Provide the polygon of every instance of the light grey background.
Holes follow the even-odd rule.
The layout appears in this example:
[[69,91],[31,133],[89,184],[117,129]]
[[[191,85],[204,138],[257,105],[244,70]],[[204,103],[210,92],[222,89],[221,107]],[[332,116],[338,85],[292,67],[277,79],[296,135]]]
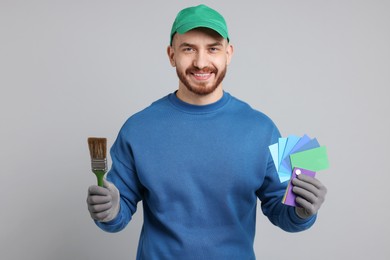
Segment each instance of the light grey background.
[[[106,233],[98,229],[91,220],[85,204],[87,187],[97,181],[91,172],[87,136],[106,136],[110,147],[126,118],[177,88],[178,83],[174,69],[170,67],[166,54],[171,25],[177,12],[184,7],[201,3],[197,1],[141,1],[65,0],[42,1],[0,0],[0,161],[1,176],[0,203],[0,258],[8,260],[33,259],[134,259],[142,220],[141,206],[126,230],[115,234]],[[269,115],[276,123],[284,136],[308,134],[327,146],[331,168],[318,174],[318,178],[328,187],[328,195],[315,225],[308,231],[296,234],[286,233],[273,226],[259,211],[255,248],[258,259],[371,259],[390,259],[388,237],[390,233],[389,184],[389,163],[390,11],[390,2],[386,0],[337,0],[263,1],[203,1],[221,12],[226,18],[235,52],[224,86],[227,91]]]

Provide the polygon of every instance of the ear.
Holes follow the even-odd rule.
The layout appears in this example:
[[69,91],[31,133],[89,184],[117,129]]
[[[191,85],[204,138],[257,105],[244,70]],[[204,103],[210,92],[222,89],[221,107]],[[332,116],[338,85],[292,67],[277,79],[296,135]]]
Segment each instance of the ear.
[[228,45],[226,50],[227,60],[227,65],[229,65],[231,61],[234,51],[234,49],[233,45],[229,44]]
[[171,66],[174,67],[176,66],[174,55],[174,50],[173,45],[172,47],[171,45],[167,47],[167,55],[168,55]]

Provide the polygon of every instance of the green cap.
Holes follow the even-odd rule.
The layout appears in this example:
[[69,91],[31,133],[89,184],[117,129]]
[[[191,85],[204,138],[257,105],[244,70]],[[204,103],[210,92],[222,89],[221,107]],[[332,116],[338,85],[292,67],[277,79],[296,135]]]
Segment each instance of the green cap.
[[197,5],[199,6],[189,7],[182,10],[178,13],[174,22],[172,26],[170,37],[170,44],[172,44],[172,40],[173,36],[176,32],[180,34],[184,34],[190,30],[197,28],[202,27],[208,28],[213,30],[220,34],[224,38],[225,38],[229,41],[227,26],[225,20],[222,15],[213,9],[205,5]]

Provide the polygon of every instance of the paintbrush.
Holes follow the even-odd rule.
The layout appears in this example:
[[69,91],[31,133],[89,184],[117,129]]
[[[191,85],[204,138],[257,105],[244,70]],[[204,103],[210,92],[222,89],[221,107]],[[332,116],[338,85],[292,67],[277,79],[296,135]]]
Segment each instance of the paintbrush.
[[89,137],[88,140],[88,144],[90,153],[91,161],[91,166],[92,172],[96,175],[97,179],[98,185],[99,186],[103,187],[103,178],[105,174],[107,171],[107,160],[106,155],[107,139],[105,138]]

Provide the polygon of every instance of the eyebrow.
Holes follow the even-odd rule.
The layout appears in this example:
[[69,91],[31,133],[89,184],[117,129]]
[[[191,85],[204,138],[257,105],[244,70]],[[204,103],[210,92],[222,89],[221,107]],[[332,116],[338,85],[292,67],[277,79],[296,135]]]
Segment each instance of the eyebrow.
[[[189,43],[185,42],[183,44],[182,42],[179,46],[180,48],[185,47],[196,47],[196,45],[194,44]],[[218,41],[219,42],[215,42],[207,45],[208,47],[223,46],[223,44],[222,43]]]

